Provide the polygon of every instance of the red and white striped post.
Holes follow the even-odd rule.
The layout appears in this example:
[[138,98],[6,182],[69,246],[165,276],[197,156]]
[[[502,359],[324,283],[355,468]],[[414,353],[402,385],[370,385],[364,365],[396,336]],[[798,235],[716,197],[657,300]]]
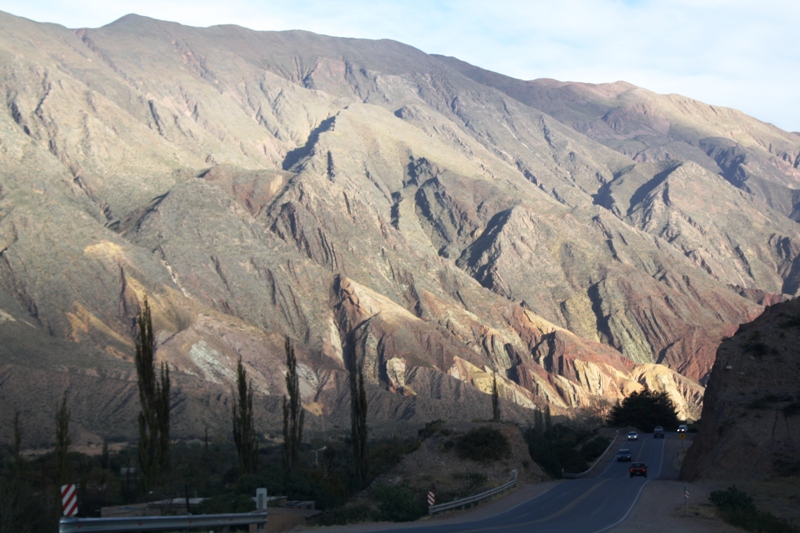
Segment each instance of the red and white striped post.
[[688,515],[689,499],[689,493],[687,485],[684,485],[685,506],[685,515]]
[[435,504],[435,497],[434,492],[431,491],[427,493],[427,500],[429,505],[431,506]]
[[69,484],[61,486],[61,493],[63,516],[68,517],[75,516],[78,511],[78,506],[76,489],[74,484]]

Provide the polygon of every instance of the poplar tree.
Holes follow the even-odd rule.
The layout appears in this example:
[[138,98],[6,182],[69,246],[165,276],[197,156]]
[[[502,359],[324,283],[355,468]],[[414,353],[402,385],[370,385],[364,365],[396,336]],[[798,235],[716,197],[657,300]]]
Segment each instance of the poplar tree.
[[545,432],[545,428],[544,415],[542,411],[538,406],[534,410],[534,425],[533,429],[536,436],[539,437],[543,436]]
[[135,363],[137,374],[140,405],[141,410],[138,417],[139,434],[138,455],[145,485],[148,488],[157,483],[160,477],[167,470],[170,433],[170,382],[168,365],[162,363],[160,369],[160,379],[157,379],[154,364],[155,345],[150,308],[145,294],[142,308],[137,321],[137,336],[135,344]]
[[286,383],[288,398],[283,396],[283,423],[284,445],[284,466],[287,473],[292,471],[299,464],[299,455],[303,429],[304,417],[304,411],[302,407],[299,386],[299,377],[297,373],[297,362],[294,350],[290,340],[287,336],[285,342],[286,364],[287,368]]
[[58,486],[65,484],[68,480],[70,473],[70,466],[68,460],[68,451],[71,441],[69,430],[69,424],[70,412],[67,407],[67,393],[65,390],[60,406],[57,408],[55,416],[56,438],[55,456],[57,465],[56,470]]
[[18,479],[21,475],[24,463],[21,454],[22,430],[20,420],[20,411],[15,411],[13,422],[13,447],[14,469],[14,474]]
[[355,478],[359,487],[363,487],[367,476],[367,426],[366,422],[367,412],[367,402],[362,369],[357,360],[353,340],[349,344],[349,363],[351,406],[351,436],[354,459]]
[[492,386],[492,402],[493,422],[500,422],[500,415],[499,396],[496,376],[496,372],[493,371],[492,375],[493,379]]
[[[251,474],[257,472],[258,450],[258,440],[255,430],[253,419],[253,396],[252,383],[247,383],[246,371],[243,366],[240,356],[237,366],[237,384],[238,398],[234,398],[232,415],[233,421],[233,435],[237,450],[240,474]],[[206,450],[207,448],[207,427],[206,429]]]
[[552,428],[552,422],[550,406],[548,403],[545,407],[544,418],[544,420],[546,431],[550,431]]

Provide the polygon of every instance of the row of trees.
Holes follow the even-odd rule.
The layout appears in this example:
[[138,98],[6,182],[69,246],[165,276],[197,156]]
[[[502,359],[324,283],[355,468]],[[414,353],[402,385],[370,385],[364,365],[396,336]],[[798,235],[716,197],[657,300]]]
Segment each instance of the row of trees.
[[[288,396],[283,396],[283,466],[287,474],[293,471],[299,464],[305,412],[302,407],[297,366],[297,360],[292,343],[288,337],[285,341],[286,369],[285,382]],[[252,381],[247,381],[247,375],[240,356],[237,366],[237,390],[232,411],[234,441],[236,446],[241,474],[254,474],[258,469],[258,439],[254,421]],[[367,476],[367,401],[362,368],[357,359],[352,335],[347,344],[347,367],[349,374],[351,405],[351,440],[354,476],[359,486],[364,486]]]
[[607,422],[612,427],[635,427],[645,432],[652,432],[655,426],[663,426],[667,431],[675,430],[680,423],[674,404],[666,392],[656,392],[648,390],[644,390],[640,392],[634,392],[611,409]]
[[[155,361],[156,344],[149,302],[145,294],[136,323],[135,353],[134,362],[136,368],[140,409],[137,419],[139,432],[138,457],[143,488],[149,490],[159,485],[169,468],[170,434],[170,405],[171,382],[168,364],[162,362],[157,372]],[[253,390],[240,356],[237,366],[237,377],[232,410],[232,433],[237,452],[240,475],[256,473],[258,469],[259,441],[254,421]],[[285,346],[287,372],[285,377],[287,394],[283,399],[283,464],[285,472],[291,472],[299,463],[305,413],[301,401],[296,355],[290,339],[286,337]],[[347,365],[350,376],[352,414],[352,429],[351,442],[355,477],[361,487],[367,475],[367,402],[362,369],[357,360],[353,341],[349,339]],[[71,442],[69,427],[70,416],[66,390],[55,414],[56,438],[55,456],[56,480],[59,485],[70,480],[70,465],[68,453]],[[22,462],[20,453],[22,434],[18,411],[14,417],[13,453],[17,464]]]
[[154,365],[155,345],[150,308],[145,294],[142,308],[137,321],[137,334],[135,353],[135,363],[137,374],[140,405],[141,410],[138,416],[139,437],[138,456],[146,489],[157,483],[168,467],[170,436],[170,379],[168,366],[162,361],[160,369],[160,379],[157,379]]
[[[258,437],[254,421],[253,396],[253,382],[247,380],[247,374],[240,357],[237,364],[237,391],[232,409],[233,435],[237,451],[240,474],[254,474],[258,469]],[[286,338],[285,347],[287,372],[285,377],[288,396],[283,396],[283,421],[284,453],[283,463],[286,473],[291,471],[298,465],[303,432],[304,414],[301,402],[296,356],[290,339]]]

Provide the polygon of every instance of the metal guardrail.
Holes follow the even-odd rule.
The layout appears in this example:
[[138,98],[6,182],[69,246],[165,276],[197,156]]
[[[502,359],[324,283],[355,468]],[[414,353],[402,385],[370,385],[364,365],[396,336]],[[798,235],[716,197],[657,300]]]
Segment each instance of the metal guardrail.
[[512,480],[502,485],[474,496],[453,501],[452,502],[429,506],[429,514],[431,515],[440,512],[453,509],[466,507],[484,500],[488,499],[493,496],[511,488],[517,484],[517,471],[513,469],[513,476]]
[[59,526],[59,533],[124,532],[179,530],[185,530],[201,528],[220,527],[227,531],[232,526],[240,526],[253,524],[262,525],[267,523],[267,511],[258,511],[250,513],[166,516],[132,517],[97,518],[61,518]]
[[586,471],[579,473],[570,473],[562,472],[562,478],[572,479],[576,479],[584,477],[590,473],[600,461],[604,458],[606,454],[616,441],[616,440],[619,435],[619,430],[617,430],[615,436],[610,443],[606,449],[595,461]]

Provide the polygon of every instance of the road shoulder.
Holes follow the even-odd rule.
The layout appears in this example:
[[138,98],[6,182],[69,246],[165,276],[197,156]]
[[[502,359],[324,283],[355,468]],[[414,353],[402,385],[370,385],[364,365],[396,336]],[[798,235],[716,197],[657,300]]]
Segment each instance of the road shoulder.
[[450,524],[466,523],[492,517],[507,511],[543,494],[562,482],[562,480],[557,480],[531,484],[521,484],[515,489],[486,503],[467,510],[445,512],[431,517],[426,517],[414,522],[396,523],[382,522],[357,523],[340,526],[319,526],[293,529],[292,532],[309,531],[316,531],[322,533],[358,533],[368,531],[388,531],[394,529]]

